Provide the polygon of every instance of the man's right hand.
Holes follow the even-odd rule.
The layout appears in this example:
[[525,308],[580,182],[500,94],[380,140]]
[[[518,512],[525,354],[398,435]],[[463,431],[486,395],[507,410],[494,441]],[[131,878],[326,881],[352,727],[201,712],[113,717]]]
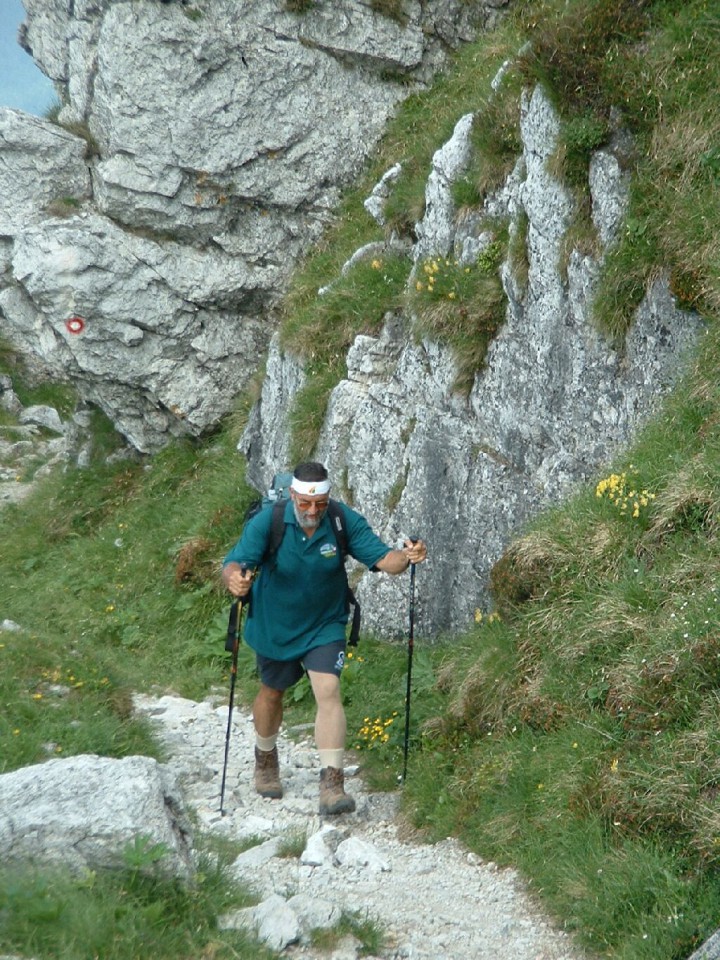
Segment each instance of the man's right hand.
[[243,600],[249,594],[254,576],[254,571],[234,562],[232,562],[223,567],[222,576],[225,586],[232,595]]

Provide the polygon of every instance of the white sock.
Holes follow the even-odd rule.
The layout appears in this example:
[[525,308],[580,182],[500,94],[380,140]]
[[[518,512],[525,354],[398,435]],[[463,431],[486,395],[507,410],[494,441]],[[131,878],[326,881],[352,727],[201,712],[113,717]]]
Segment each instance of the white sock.
[[330,766],[342,770],[344,765],[344,748],[336,749],[322,749],[318,751],[321,768],[324,769]]
[[276,745],[278,735],[276,734],[269,737],[262,737],[256,733],[256,745],[259,750],[266,752],[272,751]]

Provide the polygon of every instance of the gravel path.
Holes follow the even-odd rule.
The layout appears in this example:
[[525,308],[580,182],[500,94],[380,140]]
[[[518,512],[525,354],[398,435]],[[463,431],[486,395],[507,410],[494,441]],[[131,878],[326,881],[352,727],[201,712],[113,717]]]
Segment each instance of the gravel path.
[[[339,910],[364,911],[386,931],[389,944],[380,955],[383,960],[583,960],[584,954],[542,915],[516,872],[485,862],[451,839],[432,845],[404,839],[397,817],[397,795],[368,793],[355,768],[346,767],[346,789],[356,798],[357,810],[353,814],[321,819],[317,813],[319,768],[308,731],[293,731],[302,738],[294,743],[282,734],[278,745],[285,796],[280,800],[262,799],[255,792],[252,780],[254,735],[251,718],[243,708],[234,708],[223,816],[218,812],[228,710],[210,700],[201,703],[169,696],[158,699],[138,695],[135,710],[150,717],[201,830],[237,840],[253,838],[260,842],[239,857],[232,868],[236,876],[256,889],[262,905],[223,922],[254,925],[264,940],[287,957],[332,960],[357,960],[359,944],[349,937],[329,953],[308,945],[308,928],[336,922]],[[277,856],[281,842],[306,837],[302,856]]]

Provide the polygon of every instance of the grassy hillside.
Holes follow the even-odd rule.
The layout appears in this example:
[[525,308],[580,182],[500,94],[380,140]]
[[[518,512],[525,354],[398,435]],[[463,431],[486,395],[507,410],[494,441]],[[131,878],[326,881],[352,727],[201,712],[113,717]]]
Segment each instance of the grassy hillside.
[[[623,237],[606,262],[596,322],[620,340],[649,280],[666,270],[678,301],[701,311],[708,329],[685,381],[625,458],[606,467],[588,488],[546,515],[512,545],[493,571],[494,610],[480,612],[464,636],[415,649],[411,764],[404,794],[407,816],[432,838],[455,833],[482,856],[519,867],[547,907],[597,956],[623,960],[682,960],[720,924],[720,562],[720,344],[718,339],[720,186],[720,11],[716,2],[576,0],[520,4],[498,33],[462,50],[447,75],[405,104],[365,179],[348,197],[328,238],[299,270],[285,308],[284,341],[307,355],[315,378],[297,409],[294,441],[298,455],[312,448],[322,396],[343,371],[342,350],[359,329],[371,329],[405,295],[399,282],[378,283],[372,264],[319,305],[315,294],[359,244],[383,236],[361,207],[370,185],[396,160],[405,163],[387,228],[406,233],[419,215],[429,160],[462,113],[476,109],[474,169],[459,189],[458,201],[475,207],[503,177],[517,150],[518,91],[525,83],[544,82],[563,117],[563,142],[555,164],[582,202],[568,242],[595,250],[584,172],[589,154],[621,125],[634,135],[624,160],[633,175],[632,205]],[[171,690],[193,698],[228,689],[228,661],[223,646],[228,604],[216,578],[220,559],[234,540],[251,497],[235,447],[250,402],[246,397],[216,435],[200,445],[176,444],[150,462],[97,463],[46,479],[22,506],[0,512],[0,619],[16,620],[23,632],[0,632],[0,773],[53,756],[91,751],[115,756],[156,751],[148,731],[129,711],[132,690]],[[137,889],[137,875],[81,884],[0,870],[0,950],[76,960],[86,957],[262,956],[211,927],[219,879],[210,870],[191,901],[159,885]],[[392,788],[401,769],[406,650],[365,638],[343,677],[351,740],[375,786]],[[471,370],[477,344],[463,324],[431,310],[421,317],[424,331],[448,338]],[[153,931],[150,954],[114,935],[109,920],[87,926],[108,902],[121,909],[126,929]],[[530,39],[494,100],[488,100],[489,78]],[[307,691],[301,684],[289,709],[289,722],[309,714]],[[240,692],[249,698],[254,688],[250,659],[243,649]]]

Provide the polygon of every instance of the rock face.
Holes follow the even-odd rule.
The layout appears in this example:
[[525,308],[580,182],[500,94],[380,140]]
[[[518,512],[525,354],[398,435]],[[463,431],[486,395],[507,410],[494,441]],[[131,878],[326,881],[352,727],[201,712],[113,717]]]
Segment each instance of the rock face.
[[[503,0],[475,6],[457,0],[407,1],[402,25],[358,2],[321,0],[302,16],[261,0],[238,15],[234,0],[199,0],[193,7],[179,3],[28,0],[27,46],[67,96],[60,119],[85,126],[85,139],[13,111],[0,111],[0,305],[5,335],[38,364],[75,381],[83,399],[99,405],[138,451],[154,451],[171,436],[202,434],[228,410],[269,346],[265,382],[240,447],[259,490],[289,461],[289,410],[307,375],[297,357],[282,354],[273,338],[273,310],[296,260],[326,225],[340,190],[372,148],[397,103],[442,63],[442,50],[470,36],[474,26],[492,23]],[[428,541],[431,561],[419,569],[415,629],[424,637],[465,628],[477,609],[489,606],[488,574],[508,542],[542,507],[560,502],[574,484],[592,477],[631,439],[675,382],[701,327],[697,317],[678,310],[662,276],[650,287],[623,347],[607,342],[591,323],[592,302],[601,260],[623,228],[629,186],[622,162],[624,133],[593,156],[587,173],[599,255],[563,251],[576,209],[572,193],[548,171],[561,125],[547,97],[538,89],[525,91],[521,105],[522,152],[505,184],[477,212],[459,217],[451,191],[471,157],[472,114],[459,117],[452,138],[438,149],[428,172],[425,211],[408,254],[408,285],[413,283],[425,257],[449,254],[470,265],[494,238],[486,223],[502,219],[527,259],[523,275],[508,261],[501,266],[507,317],[467,395],[456,392],[454,356],[433,341],[415,342],[410,312],[389,316],[380,337],[359,336],[347,355],[347,377],[333,391],[315,455],[330,467],[338,492],[361,510],[388,541],[417,533]],[[366,628],[384,636],[406,636],[407,580],[366,575],[357,586]],[[399,173],[395,163],[368,197],[366,208],[382,225],[383,205]],[[357,251],[347,263],[384,253],[374,243]],[[52,177],[34,176],[51,165]],[[411,80],[402,87],[389,74]]]
[[99,0],[28,0],[23,43],[63,95],[59,119],[68,129],[13,111],[0,109],[0,308],[5,336],[47,370],[60,371],[77,385],[83,399],[99,405],[138,451],[153,452],[173,436],[198,435],[214,425],[257,368],[273,330],[272,310],[299,255],[318,237],[341,192],[374,147],[398,102],[433,76],[449,50],[495,16],[509,0],[489,0],[485,8],[455,0],[407,1],[402,24],[352,0],[323,0],[301,15],[272,0],[244,4],[240,16],[236,0],[198,0],[193,4]]
[[[571,193],[548,172],[547,161],[556,145],[560,122],[540,88],[523,97],[521,123],[524,151],[503,188],[486,202],[486,213],[509,220],[511,235],[526,220],[527,282],[522,285],[507,262],[501,273],[508,302],[506,319],[467,398],[454,391],[455,366],[449,353],[431,342],[409,342],[410,317],[390,317],[380,338],[358,336],[347,357],[348,376],[334,389],[315,455],[327,464],[340,489],[391,543],[400,535],[420,535],[428,541],[430,561],[418,569],[417,631],[427,636],[462,628],[490,604],[489,572],[507,544],[542,507],[559,503],[574,484],[594,476],[648,419],[683,369],[683,358],[702,329],[698,318],[677,309],[664,279],[654,283],[640,306],[622,351],[605,340],[590,321],[592,294],[600,260],[572,252],[565,279],[559,269],[560,247],[574,211]],[[418,226],[414,262],[432,252],[472,260],[485,242],[479,218],[457,221],[449,188],[462,171],[470,125],[462,117],[451,140],[435,156],[429,179],[425,220]],[[304,377],[296,359],[282,356],[274,344],[262,396],[239,446],[249,459],[251,480],[260,488],[287,457],[287,410]],[[403,637],[408,631],[406,580],[367,574],[357,587],[365,626],[382,635]],[[622,225],[628,183],[612,153],[598,153],[591,167],[592,211],[600,237],[611,243]]]

